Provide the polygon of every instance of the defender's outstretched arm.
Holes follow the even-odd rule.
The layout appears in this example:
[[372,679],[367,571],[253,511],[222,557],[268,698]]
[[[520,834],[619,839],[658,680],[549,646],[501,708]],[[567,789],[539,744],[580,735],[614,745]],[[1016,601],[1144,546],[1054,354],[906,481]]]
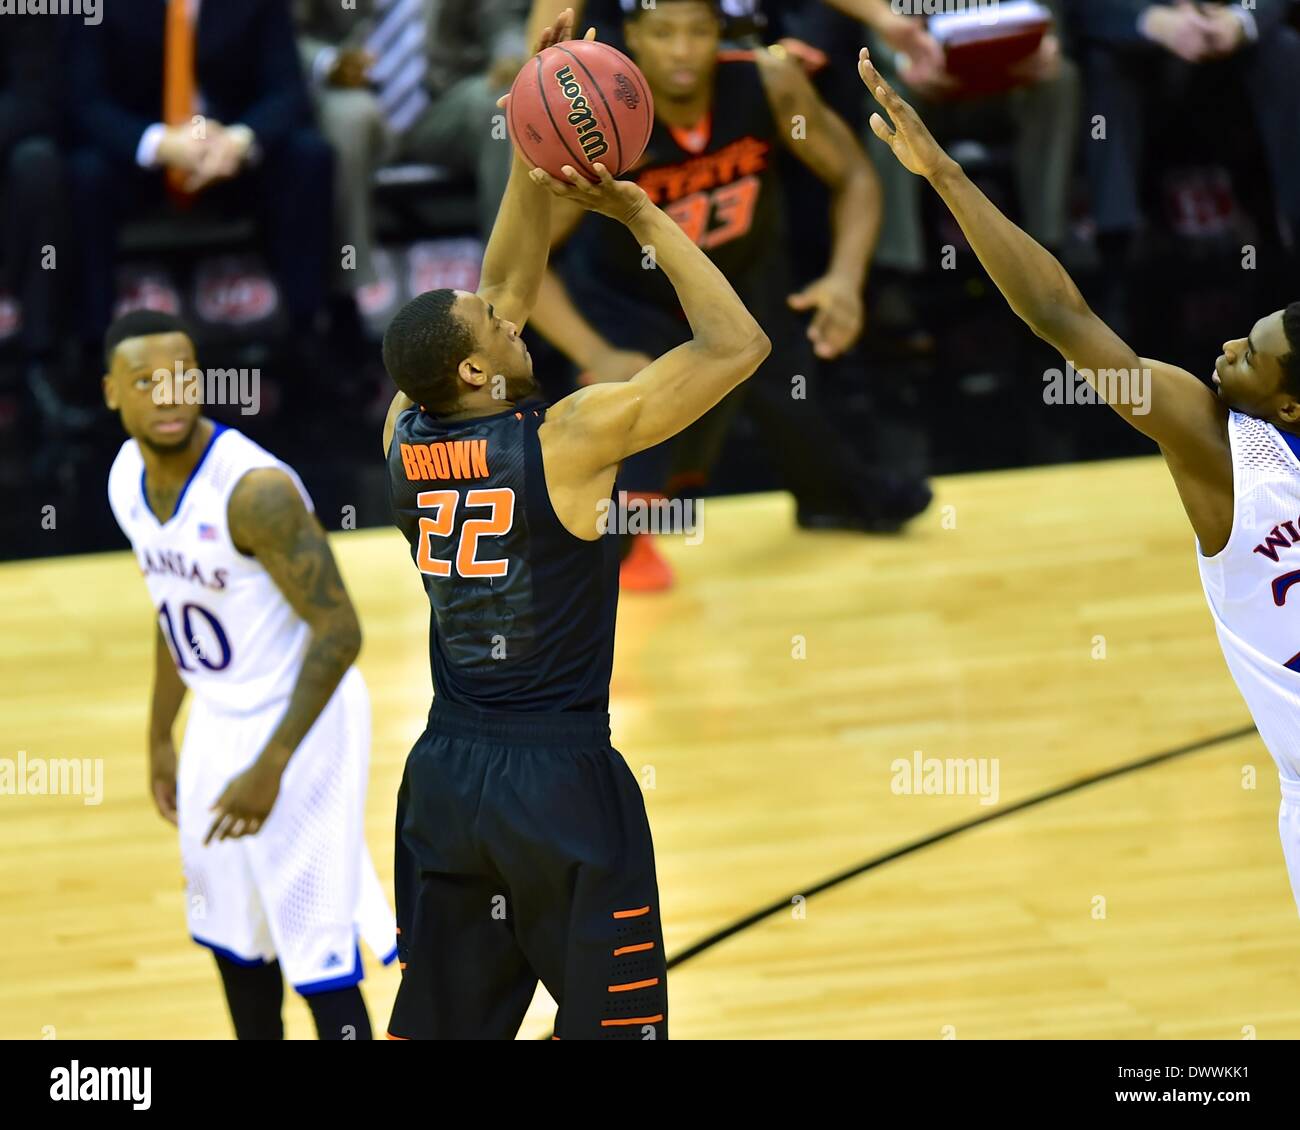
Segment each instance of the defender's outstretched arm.
[[[1057,259],[1003,215],[940,147],[916,113],[877,72],[865,47],[858,62],[861,77],[890,120],[874,113],[870,125],[908,170],[928,180],[954,215],[983,266],[1016,313],[1039,336],[1058,349],[1093,386],[1103,400],[1177,459],[1194,462],[1203,457],[1219,461],[1223,452],[1226,408],[1206,386],[1183,368],[1141,358],[1090,309],[1079,290]],[[1107,399],[1108,383],[1096,380],[1098,372],[1123,372],[1149,385],[1142,398]]]

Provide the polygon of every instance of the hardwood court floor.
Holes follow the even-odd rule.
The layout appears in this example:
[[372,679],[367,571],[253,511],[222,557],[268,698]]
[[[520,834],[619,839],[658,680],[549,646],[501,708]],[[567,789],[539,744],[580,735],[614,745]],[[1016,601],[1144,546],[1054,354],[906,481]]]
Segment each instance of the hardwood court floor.
[[[941,479],[935,507],[902,539],[796,533],[787,496],[758,496],[708,504],[702,545],[667,547],[681,582],[671,595],[623,597],[612,705],[616,742],[642,781],[655,835],[669,956],[771,904],[780,910],[683,963],[670,974],[672,1037],[1200,1037],[1300,1038],[1300,929],[1276,836],[1276,773],[1257,736],[1240,736],[1000,817],[801,899],[817,883],[912,842],[1086,776],[1250,725],[1223,665],[1197,580],[1192,539],[1163,465],[1147,459]],[[151,611],[131,558],[124,553],[0,566],[1,757],[103,757],[104,803],[88,808],[77,798],[0,797],[0,1037],[226,1037],[229,1028],[210,958],[186,939],[177,847],[146,794],[143,742],[150,671]],[[381,878],[390,883],[393,803],[404,757],[427,712],[426,605],[403,544],[394,532],[340,534],[335,545],[367,633],[361,665],[373,698],[375,729],[366,826]],[[972,795],[899,795],[892,764],[922,758],[987,759],[998,768],[996,805]],[[398,972],[373,968],[366,989],[377,1029],[386,1022]],[[541,991],[521,1035],[545,1035],[552,1008]],[[287,995],[289,1035],[312,1037],[307,1009]]]

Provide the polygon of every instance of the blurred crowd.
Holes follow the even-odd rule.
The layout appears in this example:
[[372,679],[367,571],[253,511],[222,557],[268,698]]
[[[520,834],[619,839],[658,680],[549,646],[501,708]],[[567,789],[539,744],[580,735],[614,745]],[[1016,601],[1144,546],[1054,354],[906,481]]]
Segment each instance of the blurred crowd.
[[[551,5],[513,0],[143,0],[102,5],[100,22],[46,15],[0,15],[0,263],[0,336],[25,417],[56,431],[91,427],[100,338],[111,319],[129,305],[177,306],[179,296],[145,286],[122,292],[123,233],[144,219],[160,225],[180,254],[210,254],[232,230],[251,232],[279,297],[278,331],[294,363],[344,385],[378,356],[372,328],[394,297],[377,267],[376,185],[397,165],[466,188],[478,236],[489,231],[512,162],[497,108]],[[880,67],[956,154],[1004,179],[1008,206],[1033,236],[1068,259],[1082,243],[1094,264],[1093,303],[1123,332],[1132,309],[1132,269],[1150,230],[1235,232],[1244,215],[1282,285],[1293,285],[1300,220],[1300,6],[1289,0],[1040,0],[1048,27],[997,50],[961,56],[937,30],[935,12],[1023,13],[1023,3],[949,0],[658,0],[663,10],[689,3],[721,10],[726,50],[768,49],[805,74],[825,104],[845,121],[870,167],[879,222],[861,284],[859,325],[827,348],[813,337],[817,361],[861,367],[870,363],[856,337],[893,355],[925,354],[940,329],[920,296],[945,265],[923,185],[890,159],[867,126],[868,101],[854,69],[857,45],[868,42]],[[768,269],[788,273],[773,289],[785,296],[822,280],[836,252],[833,207],[839,174],[794,165],[783,171],[787,255]],[[617,379],[641,351],[607,347],[581,358],[558,341],[545,375],[558,392],[575,380]],[[624,20],[643,0],[589,0],[575,6],[606,42],[625,47]],[[808,314],[780,319],[781,334],[806,334]],[[1177,163],[1209,171],[1165,177]]]

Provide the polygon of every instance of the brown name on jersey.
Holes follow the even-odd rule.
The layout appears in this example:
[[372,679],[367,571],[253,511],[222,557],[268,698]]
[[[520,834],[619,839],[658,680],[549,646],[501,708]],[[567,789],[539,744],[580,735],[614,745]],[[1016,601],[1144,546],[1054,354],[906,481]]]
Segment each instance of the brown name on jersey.
[[486,439],[435,442],[428,444],[400,444],[400,454],[406,477],[413,481],[481,479],[489,476]]

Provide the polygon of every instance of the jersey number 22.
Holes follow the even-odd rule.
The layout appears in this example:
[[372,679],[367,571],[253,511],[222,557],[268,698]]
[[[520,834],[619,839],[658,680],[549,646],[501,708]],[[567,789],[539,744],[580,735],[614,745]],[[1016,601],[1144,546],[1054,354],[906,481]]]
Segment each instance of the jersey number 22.
[[[484,518],[468,518],[464,521],[454,557],[457,575],[467,578],[504,577],[508,571],[509,559],[478,560],[478,540],[484,536],[499,537],[509,532],[513,525],[516,493],[510,488],[468,490],[463,501],[467,508],[489,508],[489,515]],[[455,533],[455,516],[461,495],[455,490],[421,492],[417,497],[417,506],[435,511],[432,518],[419,518],[419,538],[416,563],[422,573],[435,577],[450,577],[454,562],[432,556],[430,537],[450,538]]]

